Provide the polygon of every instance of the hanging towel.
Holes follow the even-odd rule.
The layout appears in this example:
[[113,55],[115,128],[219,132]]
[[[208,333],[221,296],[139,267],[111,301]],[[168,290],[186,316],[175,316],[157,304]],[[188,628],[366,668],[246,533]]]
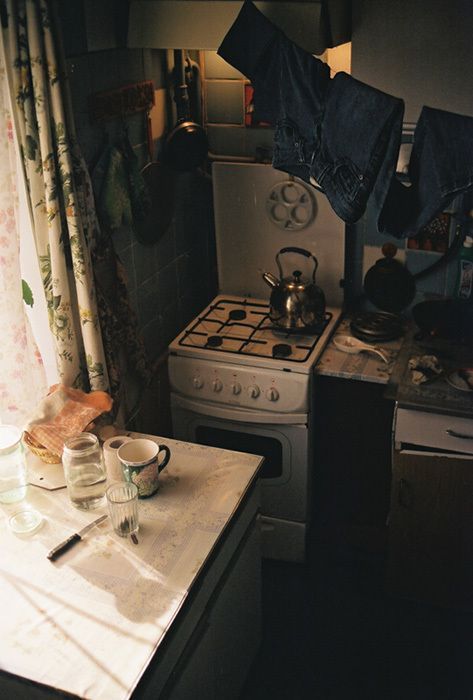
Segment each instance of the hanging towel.
[[124,225],[132,226],[133,216],[128,173],[128,164],[121,150],[113,145],[107,145],[92,172],[92,183],[96,200],[97,210],[101,224],[111,230],[117,229]]

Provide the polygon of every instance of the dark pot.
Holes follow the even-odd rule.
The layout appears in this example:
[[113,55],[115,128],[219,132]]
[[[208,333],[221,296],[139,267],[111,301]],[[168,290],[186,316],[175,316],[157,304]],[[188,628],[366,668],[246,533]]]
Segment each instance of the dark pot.
[[397,247],[390,243],[385,243],[382,248],[383,258],[379,259],[366,273],[364,281],[364,289],[369,300],[379,309],[390,312],[399,312],[408,306],[414,297],[416,288],[414,277],[402,263],[395,259]]
[[421,302],[412,307],[412,313],[414,320],[420,331],[420,336],[429,336],[455,340],[473,341],[473,306],[471,302],[458,299],[440,299]]

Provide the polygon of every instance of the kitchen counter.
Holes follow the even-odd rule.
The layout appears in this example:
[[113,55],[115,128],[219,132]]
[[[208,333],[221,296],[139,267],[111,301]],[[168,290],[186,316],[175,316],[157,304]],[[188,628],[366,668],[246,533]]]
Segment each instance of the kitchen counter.
[[[208,649],[201,697],[214,697],[204,684],[213,684],[211,665],[222,665],[216,671],[220,676],[230,662],[233,680],[225,679],[237,698],[239,669],[234,644],[239,640],[247,667],[259,644],[260,586],[259,576],[260,556],[256,516],[260,505],[256,480],[262,457],[160,438],[152,438],[171,447],[172,459],[162,474],[161,489],[154,498],[139,500],[140,525],[138,546],[113,534],[109,518],[53,564],[45,556],[55,545],[107,510],[103,506],[89,513],[78,511],[70,503],[65,488],[53,490],[29,486],[26,502],[44,514],[43,527],[28,537],[17,537],[8,528],[8,516],[24,507],[25,502],[0,507],[0,525],[2,612],[0,620],[1,695],[9,697],[55,697],[53,689],[91,700],[123,700],[130,697],[157,697],[173,683],[172,698],[187,697],[183,684],[191,676],[190,685],[198,689],[198,670],[185,674],[194,655],[187,650],[197,627],[204,631],[210,626],[204,615],[210,615],[212,633],[194,648],[201,653]],[[211,601],[217,600],[220,585],[228,598],[212,622]],[[222,583],[234,568],[237,572],[229,593]],[[45,474],[62,471],[62,465],[43,465]],[[242,595],[234,597],[239,585]],[[221,630],[223,620],[230,627]]]
[[[394,364],[386,390],[386,397],[395,400],[399,406],[424,411],[469,418],[473,418],[473,391],[469,392],[454,388],[447,380],[449,372],[460,367],[473,367],[473,348],[450,340],[428,337],[421,339],[416,338],[418,330],[414,328],[409,330]],[[444,371],[441,376],[430,381],[420,384],[415,384],[412,380],[412,373],[408,366],[409,358],[421,355],[433,355],[437,357]]]
[[393,369],[404,338],[386,342],[377,342],[376,346],[386,351],[389,357],[389,362],[385,363],[373,354],[368,352],[362,352],[358,354],[348,354],[336,348],[333,339],[338,335],[352,335],[350,328],[351,314],[344,314],[332,338],[329,342],[315,368],[316,375],[350,379],[380,384],[387,384]]

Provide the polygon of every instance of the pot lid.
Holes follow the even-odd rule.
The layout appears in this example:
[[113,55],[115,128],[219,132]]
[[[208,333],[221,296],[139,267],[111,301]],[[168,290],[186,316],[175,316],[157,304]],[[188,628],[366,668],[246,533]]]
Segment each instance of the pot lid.
[[405,332],[405,326],[402,317],[396,314],[384,312],[362,312],[355,313],[352,319],[350,326],[353,335],[361,340],[368,342],[377,342],[393,340],[402,336]]

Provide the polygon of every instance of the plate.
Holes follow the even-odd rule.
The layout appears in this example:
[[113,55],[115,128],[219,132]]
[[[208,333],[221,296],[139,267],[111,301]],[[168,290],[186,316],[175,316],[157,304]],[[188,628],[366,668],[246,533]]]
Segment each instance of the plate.
[[473,392],[473,368],[460,368],[449,373],[446,378],[448,383],[452,386],[458,390],[468,392]]

